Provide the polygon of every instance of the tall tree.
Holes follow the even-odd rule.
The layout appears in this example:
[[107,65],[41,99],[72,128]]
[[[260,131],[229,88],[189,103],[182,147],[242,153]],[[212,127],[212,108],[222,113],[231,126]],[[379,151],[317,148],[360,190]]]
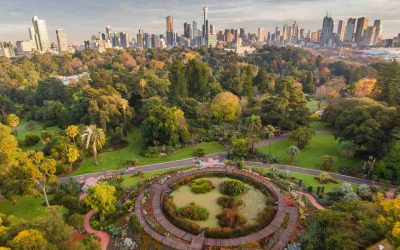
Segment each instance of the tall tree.
[[190,96],[198,100],[204,101],[207,96],[209,89],[209,78],[211,74],[211,70],[208,65],[209,64],[193,59],[187,64],[186,70],[186,74],[188,90]]
[[176,61],[171,65],[169,79],[171,83],[169,90],[169,99],[174,103],[176,103],[177,98],[182,97],[187,97],[188,93],[187,82],[185,74],[185,66],[182,62]]
[[90,125],[88,126],[87,126],[82,135],[82,141],[86,148],[87,150],[90,146],[92,148],[92,152],[95,160],[95,164],[99,166],[99,163],[97,157],[97,150],[102,148],[104,145],[106,141],[106,137],[103,129],[95,127],[97,126],[95,125]]
[[115,194],[116,190],[114,186],[109,185],[103,182],[100,182],[93,186],[88,189],[87,193],[88,193],[87,197],[86,202],[94,211],[100,215],[100,220],[103,221],[105,217],[115,211],[116,207],[115,206],[116,199]]
[[261,68],[258,72],[255,78],[254,77],[254,82],[255,84],[258,88],[261,93],[265,93],[268,89],[269,91],[269,82],[267,72],[265,68]]
[[243,86],[242,96],[252,97],[253,93],[253,72],[251,66],[247,66],[245,72]]
[[269,141],[269,154],[271,154],[271,148],[272,140],[274,139],[276,131],[275,127],[271,125],[267,125],[264,129],[264,131]]
[[211,106],[211,111],[215,118],[216,118],[220,121],[227,122],[231,122],[236,121],[239,117],[241,113],[241,107],[239,98],[235,95],[230,92],[223,92],[219,94],[213,99]]
[[394,63],[389,63],[378,69],[378,79],[375,90],[377,91],[378,99],[387,103],[392,106],[400,105],[400,65],[396,62],[392,62]]

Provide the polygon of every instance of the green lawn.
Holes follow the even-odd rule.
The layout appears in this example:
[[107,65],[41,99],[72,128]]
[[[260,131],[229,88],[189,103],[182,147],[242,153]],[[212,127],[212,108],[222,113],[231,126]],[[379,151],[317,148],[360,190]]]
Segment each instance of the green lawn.
[[[25,196],[18,196],[15,200],[15,204],[10,200],[7,199],[0,201],[0,213],[8,215],[13,215],[19,218],[24,218],[22,219],[30,220],[37,217],[46,216],[47,212],[46,211],[47,208],[44,204],[44,199],[40,196],[41,197],[36,197],[29,195]],[[62,207],[61,210],[64,214],[67,211],[66,208]]]
[[179,168],[174,168],[162,169],[153,171],[145,172],[143,174],[143,178],[139,177],[127,176],[123,176],[123,182],[121,183],[122,187],[127,188],[138,185],[141,182],[154,176],[159,175],[165,174],[173,171],[179,169],[185,169],[188,167],[177,167]]
[[[313,113],[317,111],[318,111],[318,101],[314,99],[310,99],[307,103],[307,107],[309,108],[311,113]],[[322,102],[320,108],[323,109],[328,105],[324,102]]]
[[321,131],[332,130],[332,128],[328,126],[328,124],[324,122],[320,121],[313,121],[310,123],[310,127],[316,131]]
[[[305,149],[302,149],[298,155],[296,161],[296,166],[305,168],[320,169],[322,164],[321,159],[322,156],[327,155],[336,156],[338,160],[331,171],[336,172],[339,166],[346,166],[355,165],[361,167],[362,163],[361,160],[355,159],[347,159],[341,156],[339,152],[339,143],[335,140],[333,135],[315,135]],[[280,163],[290,165],[290,159],[287,153],[287,148],[292,145],[296,145],[293,141],[287,139],[273,143],[271,146],[271,153],[277,157],[278,157]],[[260,148],[259,150],[264,153],[268,153],[268,145],[267,145]]]
[[128,137],[129,144],[127,147],[117,150],[109,152],[105,152],[98,155],[99,162],[100,162],[99,166],[95,166],[93,158],[88,159],[82,162],[82,163],[78,169],[71,174],[73,175],[77,175],[118,169],[125,168],[127,160],[138,159],[141,165],[146,165],[171,161],[174,161],[192,157],[196,149],[200,148],[204,148],[207,154],[225,151],[225,149],[222,145],[216,142],[206,142],[198,144],[197,145],[183,148],[176,151],[172,154],[166,157],[145,157],[140,154],[144,144],[141,134],[139,129],[135,129]]
[[[40,123],[36,121],[27,121],[25,118],[23,121],[22,119],[20,123],[17,127],[17,139],[20,140],[24,140],[26,135],[36,135],[40,137],[41,133],[45,131],[52,133],[56,133],[57,132],[61,129],[57,126],[48,127],[44,128],[42,123]],[[29,147],[24,147],[25,150],[42,150],[44,146],[41,142],[38,142],[35,146]]]

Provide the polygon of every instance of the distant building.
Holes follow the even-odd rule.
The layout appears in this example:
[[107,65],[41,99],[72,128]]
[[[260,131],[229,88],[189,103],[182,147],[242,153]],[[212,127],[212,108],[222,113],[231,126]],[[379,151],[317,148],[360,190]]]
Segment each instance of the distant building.
[[18,56],[29,56],[33,52],[35,44],[34,45],[34,41],[30,40],[26,40],[28,41],[17,41],[16,44]]
[[344,40],[344,42],[352,43],[354,40],[354,33],[356,25],[356,19],[354,18],[349,18],[347,22],[346,30]]
[[57,43],[59,52],[63,52],[68,51],[68,46],[67,37],[65,31],[62,29],[57,29],[56,31]]
[[331,45],[329,44],[332,44],[333,38],[334,22],[332,17],[328,16],[328,14],[327,14],[324,19],[323,22],[322,31],[320,39],[321,44],[323,47],[327,47]]
[[338,39],[340,42],[343,42],[345,37],[346,27],[346,25],[345,20],[340,20],[338,24],[338,29],[337,33]]
[[143,30],[141,29],[139,29],[139,31],[137,35],[137,42],[136,47],[143,48],[144,46],[144,39]]
[[375,37],[373,39],[373,45],[377,45],[380,41],[382,36],[383,28],[383,24],[382,26],[381,20],[375,20],[374,22],[374,26],[376,30],[375,31]]
[[0,56],[3,56],[8,58],[15,57],[15,53],[14,48],[11,42],[0,42]]
[[265,41],[266,37],[266,33],[264,28],[263,27],[259,27],[258,30],[258,34],[257,38],[258,36],[258,41],[263,42]]
[[124,48],[129,48],[130,46],[130,38],[128,33],[124,32],[120,32],[120,37],[121,47]]
[[160,40],[160,36],[155,34],[152,34],[151,37],[151,44],[152,48],[160,48],[161,46]]
[[167,26],[166,32],[167,46],[169,47],[173,47],[175,44],[175,35],[174,30],[173,17],[171,16],[167,16],[166,19],[166,28]]
[[45,20],[43,20],[39,19],[36,15],[32,18],[32,22],[34,29],[34,38],[37,50],[41,52],[45,52],[50,51],[50,41],[48,35],[48,33]]
[[374,41],[376,34],[376,27],[372,26],[369,26],[364,32],[362,39],[362,45],[365,46],[372,46],[374,45]]
[[354,40],[355,43],[361,43],[363,38],[364,32],[367,29],[368,25],[368,18],[366,17],[361,17],[357,19],[357,25]]

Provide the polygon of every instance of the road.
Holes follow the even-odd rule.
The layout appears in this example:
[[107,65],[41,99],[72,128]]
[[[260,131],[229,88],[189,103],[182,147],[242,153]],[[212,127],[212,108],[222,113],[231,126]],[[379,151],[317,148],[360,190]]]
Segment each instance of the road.
[[[80,182],[84,182],[87,178],[97,178],[101,177],[105,178],[118,175],[130,175],[140,171],[141,172],[145,172],[164,169],[182,167],[193,166],[196,158],[189,158],[190,159],[186,159],[168,162],[149,165],[141,166],[128,171],[124,169],[107,171],[103,172],[86,174],[74,176],[62,177],[58,178],[60,182],[65,182],[71,179],[74,179]],[[296,173],[301,173],[318,176],[324,171],[313,169],[304,168],[279,164],[267,164],[259,162],[247,161],[246,160],[245,165],[251,167],[269,168],[268,169],[274,168],[279,170],[288,171]],[[396,189],[400,187],[376,182],[368,180],[334,173],[330,173],[331,176],[337,180],[345,182],[353,183],[358,185],[362,184],[373,185],[382,185],[391,189]],[[211,154],[201,158],[197,158],[198,159],[205,161],[212,159],[222,161],[226,158],[226,152]],[[276,142],[287,138],[288,134],[284,134],[271,140],[263,140],[258,143],[256,147],[267,145],[271,142]],[[330,131],[317,131],[316,134],[330,134]]]

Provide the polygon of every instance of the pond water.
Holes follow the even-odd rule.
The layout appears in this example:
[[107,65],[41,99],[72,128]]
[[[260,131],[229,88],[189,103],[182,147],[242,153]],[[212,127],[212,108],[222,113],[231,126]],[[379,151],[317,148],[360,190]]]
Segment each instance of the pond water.
[[[224,195],[219,190],[219,184],[228,180],[233,180],[233,178],[225,177],[207,177],[198,179],[205,179],[211,181],[216,188],[207,193],[201,194],[195,194],[190,191],[189,185],[183,185],[171,193],[174,202],[179,209],[193,202],[207,209],[210,214],[207,221],[194,221],[202,227],[219,227],[216,216],[222,212],[223,208],[217,204],[217,199]],[[245,184],[248,189],[246,192],[236,197],[243,201],[243,205],[239,207],[240,213],[247,219],[247,223],[252,224],[256,223],[257,216],[266,205],[267,198],[266,194],[250,185]]]

